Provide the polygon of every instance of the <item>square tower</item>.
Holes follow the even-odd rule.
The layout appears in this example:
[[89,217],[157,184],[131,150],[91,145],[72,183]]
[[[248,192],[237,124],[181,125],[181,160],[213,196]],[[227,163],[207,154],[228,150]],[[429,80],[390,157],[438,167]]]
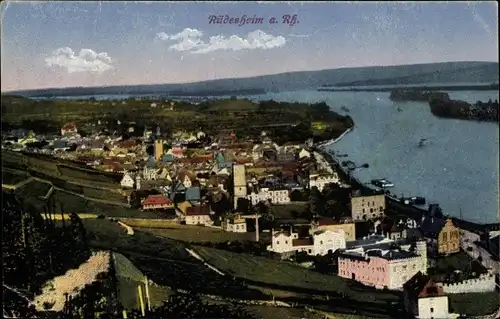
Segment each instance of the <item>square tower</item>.
[[246,171],[246,167],[243,165],[234,165],[233,168],[234,190],[234,208],[237,208],[237,204],[238,198],[246,198],[247,194]]
[[154,145],[154,154],[156,161],[160,161],[163,155],[163,140],[159,139],[156,139]]

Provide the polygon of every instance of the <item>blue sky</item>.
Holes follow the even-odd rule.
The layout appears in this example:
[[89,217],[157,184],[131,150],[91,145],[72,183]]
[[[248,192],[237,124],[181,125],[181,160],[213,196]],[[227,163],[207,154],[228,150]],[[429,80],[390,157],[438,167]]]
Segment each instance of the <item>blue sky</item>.
[[[470,3],[379,3],[273,3],[269,4],[220,2],[204,3],[130,2],[23,2],[7,1],[2,3],[2,91],[35,88],[165,83],[179,83],[230,77],[243,77],[293,71],[314,70],[347,67],[457,61],[498,61],[498,11],[496,2]],[[235,19],[243,16],[263,18],[263,24],[209,24],[209,15],[226,15]],[[297,15],[298,23],[293,25],[282,24],[284,14]],[[270,17],[275,17],[278,23],[269,23]]]

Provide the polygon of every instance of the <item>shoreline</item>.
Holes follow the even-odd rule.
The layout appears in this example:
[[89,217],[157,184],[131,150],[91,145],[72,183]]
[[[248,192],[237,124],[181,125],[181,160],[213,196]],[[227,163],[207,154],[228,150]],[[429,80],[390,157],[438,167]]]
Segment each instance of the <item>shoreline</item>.
[[[358,179],[347,172],[342,166],[338,158],[323,149],[326,146],[333,145],[348,133],[354,129],[354,125],[338,137],[327,142],[317,144],[312,146],[312,150],[321,154],[334,170],[338,173],[340,178],[345,182],[349,181],[353,188],[361,189],[370,193],[376,193],[377,191],[363,183]],[[390,194],[385,194],[388,208],[392,208],[401,213],[401,214],[414,219],[420,219],[422,215],[427,216],[428,212],[427,206],[425,209],[417,206],[403,204],[397,196]],[[500,223],[495,223],[479,224],[462,219],[450,216],[457,227],[477,233],[478,232],[487,232],[493,230],[498,230],[500,227]]]

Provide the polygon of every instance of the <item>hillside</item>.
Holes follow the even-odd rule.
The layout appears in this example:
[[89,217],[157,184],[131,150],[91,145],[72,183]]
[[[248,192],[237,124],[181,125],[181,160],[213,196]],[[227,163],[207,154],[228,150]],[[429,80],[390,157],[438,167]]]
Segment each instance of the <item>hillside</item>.
[[326,70],[293,72],[244,78],[228,79],[222,79],[183,84],[132,85],[126,86],[50,89],[8,92],[12,94],[17,94],[28,97],[35,96],[55,96],[62,95],[67,96],[113,94],[165,94],[169,92],[176,95],[183,94],[195,95],[201,92],[216,95],[238,95],[264,91],[282,91],[313,88],[324,85],[334,85],[342,83],[369,81],[403,81],[407,84],[421,83],[429,81],[434,82],[458,83],[469,82],[497,82],[499,75],[497,62],[448,62],[444,63],[418,64],[393,66],[382,66],[330,69]]

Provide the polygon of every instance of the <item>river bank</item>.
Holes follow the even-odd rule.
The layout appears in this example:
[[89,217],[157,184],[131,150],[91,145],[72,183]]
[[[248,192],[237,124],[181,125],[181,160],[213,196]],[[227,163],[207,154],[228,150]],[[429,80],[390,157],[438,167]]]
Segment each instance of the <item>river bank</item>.
[[[349,171],[341,165],[340,160],[330,153],[323,149],[327,145],[331,145],[337,142],[349,132],[353,129],[349,128],[340,136],[336,139],[328,142],[312,146],[312,150],[317,152],[323,156],[324,158],[338,174],[340,179],[344,182],[350,184],[355,189],[359,189],[367,193],[381,193],[381,191],[373,189],[365,184],[349,173]],[[386,206],[389,211],[395,212],[399,215],[416,219],[420,219],[423,215],[427,217],[428,210],[416,206],[403,204],[398,197],[392,194],[385,194],[386,200]],[[486,232],[500,228],[498,223],[481,224],[470,222],[456,217],[451,217],[457,227],[476,233],[481,232]]]

